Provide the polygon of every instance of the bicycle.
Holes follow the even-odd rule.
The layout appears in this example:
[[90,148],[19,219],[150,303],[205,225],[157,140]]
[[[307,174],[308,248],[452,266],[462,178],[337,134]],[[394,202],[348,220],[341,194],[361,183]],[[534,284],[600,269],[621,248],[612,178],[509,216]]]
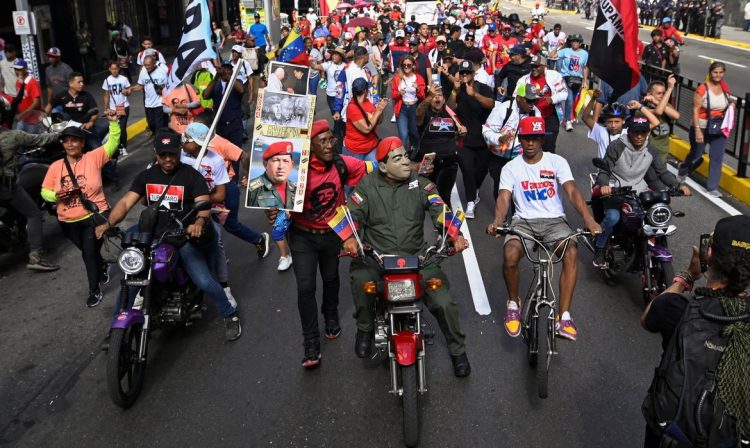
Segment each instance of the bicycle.
[[[527,359],[530,367],[536,370],[538,393],[540,398],[548,398],[548,390],[549,368],[552,356],[558,354],[555,325],[557,313],[557,300],[551,282],[554,275],[554,265],[561,262],[571,240],[584,236],[591,236],[590,232],[580,229],[563,240],[547,242],[540,241],[533,236],[510,227],[503,226],[495,228],[497,233],[503,235],[515,235],[521,239],[526,258],[533,264],[534,277],[522,306],[522,320],[521,335],[527,346]],[[538,251],[539,255],[534,259],[526,242],[533,242],[532,252]],[[538,329],[547,327],[546,338],[539,338]],[[543,355],[541,367],[539,363],[539,354]],[[553,244],[557,246],[551,251],[547,248]],[[545,308],[549,309],[549,313],[544,313]]]

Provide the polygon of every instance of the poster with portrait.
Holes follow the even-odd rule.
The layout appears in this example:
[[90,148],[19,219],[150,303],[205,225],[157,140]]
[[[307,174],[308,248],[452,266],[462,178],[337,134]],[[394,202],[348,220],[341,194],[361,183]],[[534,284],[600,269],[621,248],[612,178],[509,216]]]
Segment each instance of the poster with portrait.
[[305,137],[271,137],[256,134],[252,146],[249,178],[245,203],[245,207],[261,209],[276,208],[301,213],[306,186],[308,164],[310,155],[310,141]]
[[276,61],[271,61],[269,65],[267,77],[268,81],[265,91],[270,92],[281,92],[300,95],[304,95],[308,94],[310,68],[305,66],[280,62]]
[[311,95],[298,95],[276,92],[269,92],[267,88],[259,90],[255,118],[255,128],[257,133],[267,136],[284,137],[298,137],[307,135],[314,119],[316,97]]

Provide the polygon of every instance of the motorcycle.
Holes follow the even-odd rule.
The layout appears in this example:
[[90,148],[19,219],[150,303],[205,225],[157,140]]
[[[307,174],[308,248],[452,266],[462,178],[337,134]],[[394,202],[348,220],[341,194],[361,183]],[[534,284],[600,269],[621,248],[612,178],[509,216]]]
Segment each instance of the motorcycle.
[[374,345],[381,359],[388,358],[390,373],[390,394],[401,397],[403,412],[403,439],[406,446],[410,447],[417,446],[419,439],[419,418],[418,395],[426,393],[425,344],[429,345],[433,344],[434,331],[421,319],[423,294],[426,289],[434,291],[443,287],[442,280],[435,278],[423,279],[421,272],[426,265],[455,254],[455,249],[447,245],[445,238],[440,238],[437,245],[427,249],[424,256],[381,255],[371,247],[366,245],[362,247],[363,255],[374,262],[382,273],[382,280],[377,282],[371,281],[363,285],[364,293],[376,296],[375,308],[376,312],[374,338]]
[[[178,326],[189,326],[202,317],[203,308],[203,294],[194,284],[180,263],[178,247],[187,243],[188,236],[184,224],[195,212],[208,210],[212,207],[210,201],[203,201],[195,204],[192,210],[180,221],[171,214],[176,229],[166,231],[158,237],[146,232],[120,234],[122,249],[117,262],[124,275],[121,285],[121,299],[120,310],[112,321],[106,369],[108,390],[111,400],[119,407],[127,409],[136,401],[143,387],[147,362],[147,350],[150,333],[161,327]],[[140,290],[132,306],[127,307],[132,287]]]
[[[608,198],[621,199],[621,217],[606,245],[605,252],[606,267],[601,270],[606,282],[612,283],[623,270],[641,273],[643,302],[645,306],[671,284],[674,277],[674,269],[672,265],[673,256],[667,239],[677,231],[677,227],[670,223],[673,217],[683,215],[673,211],[670,205],[671,197],[684,195],[678,190],[636,192],[629,186],[622,187],[617,184]],[[598,187],[594,185],[596,174],[591,174],[592,198],[589,202],[596,220],[601,222],[604,216],[604,207],[605,199],[599,195]],[[594,165],[601,170],[611,173],[607,164],[603,159],[593,159]],[[612,174],[611,179],[617,178]]]

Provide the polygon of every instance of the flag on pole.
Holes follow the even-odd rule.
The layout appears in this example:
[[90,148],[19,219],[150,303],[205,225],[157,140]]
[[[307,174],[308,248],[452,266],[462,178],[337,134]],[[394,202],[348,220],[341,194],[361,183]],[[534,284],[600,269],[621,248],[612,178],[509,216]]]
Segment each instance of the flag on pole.
[[457,238],[461,227],[464,220],[464,212],[461,210],[457,210],[455,213],[451,212],[447,213],[445,221],[446,233],[453,239]]
[[218,58],[210,41],[212,33],[211,21],[207,0],[190,0],[186,7],[184,23],[182,28],[183,34],[177,51],[175,59],[170,68],[164,92],[165,96],[191,74],[199,64]]
[[600,0],[589,54],[588,67],[600,78],[613,88],[611,98],[614,100],[638,84],[640,77],[640,70],[637,53],[638,45],[638,19],[635,0]]
[[335,216],[327,223],[331,228],[343,241],[355,235],[356,228],[354,223],[351,218],[351,215],[347,211],[346,206],[341,206],[337,207]]
[[298,33],[297,28],[293,28],[290,32],[285,41],[284,45],[280,48],[276,54],[276,60],[280,62],[309,66],[309,63],[304,44],[304,37]]

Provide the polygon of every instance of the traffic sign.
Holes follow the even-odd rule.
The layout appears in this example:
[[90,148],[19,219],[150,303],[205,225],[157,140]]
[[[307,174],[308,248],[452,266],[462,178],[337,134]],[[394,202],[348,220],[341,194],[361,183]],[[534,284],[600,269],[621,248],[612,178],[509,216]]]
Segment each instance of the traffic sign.
[[35,23],[34,16],[32,12],[26,11],[13,11],[13,21],[15,33],[18,35],[29,35],[36,34]]

